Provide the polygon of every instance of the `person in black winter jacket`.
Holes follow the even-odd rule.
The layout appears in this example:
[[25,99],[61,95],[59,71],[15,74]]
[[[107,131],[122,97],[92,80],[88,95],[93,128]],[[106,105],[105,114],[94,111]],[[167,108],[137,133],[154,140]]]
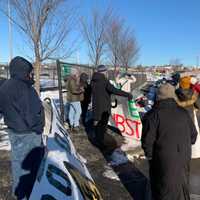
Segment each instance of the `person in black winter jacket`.
[[101,65],[97,67],[97,72],[94,73],[92,77],[91,83],[92,93],[92,103],[93,115],[95,130],[95,142],[98,147],[104,149],[104,135],[106,132],[106,130],[110,114],[111,114],[111,95],[113,94],[126,97],[130,100],[131,98],[132,100],[132,94],[123,91],[114,87],[106,77],[107,70],[107,66]]
[[[4,83],[6,79],[4,78],[0,78],[0,88],[2,84],[3,86],[3,82]],[[3,117],[1,113],[2,111],[0,109],[0,121],[2,117]]]
[[10,70],[10,79],[5,81],[0,88],[0,109],[3,113],[5,122],[7,126],[11,129],[15,130],[17,132],[29,131],[33,131],[40,135],[43,132],[44,122],[44,112],[42,104],[35,90],[32,86],[34,83],[33,77],[30,77],[33,70],[32,64],[28,62],[28,61],[21,57],[15,57],[11,62],[9,66]]
[[5,78],[1,78],[0,76],[0,86],[4,84],[2,83],[4,83],[6,79]]
[[173,86],[169,84],[163,84],[158,90],[158,100],[153,109],[146,114],[143,119],[142,143],[142,147],[149,162],[150,166],[150,177],[153,199],[156,200],[190,200],[189,191],[189,168],[191,157],[191,145],[195,143],[197,135],[196,129],[188,113],[182,108],[178,106],[175,100],[175,91]]
[[80,78],[80,84],[84,89],[84,97],[82,101],[81,102],[81,106],[82,112],[81,116],[83,125],[87,124],[86,123],[86,119],[89,103],[90,105],[91,99],[91,86],[88,82],[89,76],[85,73],[81,73]]
[[4,121],[8,128],[8,132],[11,145],[11,158],[13,181],[13,193],[15,192],[19,183],[20,177],[27,172],[21,168],[21,164],[31,150],[41,145],[41,134],[42,134],[45,122],[44,117],[44,110],[42,104],[38,95],[32,85],[34,84],[33,75],[33,69],[32,64],[25,59],[21,57],[16,57],[12,59],[9,65],[10,75],[10,79],[5,81],[0,88],[0,109],[4,117]]

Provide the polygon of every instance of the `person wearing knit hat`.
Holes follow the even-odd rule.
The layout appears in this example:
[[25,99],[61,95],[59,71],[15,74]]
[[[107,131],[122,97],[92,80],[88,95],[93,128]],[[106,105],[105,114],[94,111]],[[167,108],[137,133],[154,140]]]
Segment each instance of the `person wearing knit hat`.
[[99,149],[104,150],[105,150],[104,140],[104,136],[106,133],[107,126],[108,122],[111,112],[111,94],[127,97],[128,100],[132,99],[132,94],[116,88],[111,84],[106,75],[107,69],[107,67],[103,65],[99,65],[97,68],[97,71],[93,74],[91,82],[92,96],[92,106],[93,116],[95,131],[94,143]]
[[76,132],[78,132],[80,127],[78,126],[80,125],[79,122],[81,114],[81,106],[80,101],[84,100],[83,99],[83,95],[84,91],[83,87],[81,87],[80,82],[80,74],[78,69],[76,68],[72,68],[71,70],[71,74],[67,81],[66,85],[67,95],[67,102],[66,107],[70,108],[69,109],[68,117],[69,121],[70,130]]
[[108,70],[107,66],[103,65],[99,65],[97,68],[97,72],[101,73],[105,72],[109,71]]
[[174,98],[174,88],[169,84],[163,84],[158,90],[158,96],[157,101],[151,111],[147,112],[143,118],[142,123],[143,128],[142,131],[142,147],[145,153],[147,160],[149,160],[150,179],[153,199],[168,199],[173,200],[177,199],[186,200],[190,199],[189,186],[189,168],[191,157],[191,145],[196,142],[197,132],[193,122],[186,110],[178,106]]
[[157,96],[157,100],[162,100],[171,98],[176,99],[175,90],[174,86],[170,85],[172,84],[167,83],[162,85],[161,85],[159,89],[158,88]]
[[180,83],[179,84],[180,88],[185,89],[189,89],[191,85],[191,77],[190,76],[187,76],[180,78]]

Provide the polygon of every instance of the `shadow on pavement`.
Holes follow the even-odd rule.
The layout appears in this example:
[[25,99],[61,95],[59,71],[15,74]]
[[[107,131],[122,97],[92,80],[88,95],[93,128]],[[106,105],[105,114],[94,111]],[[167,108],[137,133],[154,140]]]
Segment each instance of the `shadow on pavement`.
[[[139,170],[132,162],[128,161],[127,163],[116,166],[111,166],[113,170],[118,176],[120,180],[120,181],[134,200],[152,200],[151,196],[150,185],[149,181]],[[121,145],[123,141],[123,137],[120,135],[118,130],[112,127],[108,128],[112,131],[106,131],[108,132],[105,136],[104,142],[105,146],[105,149],[99,149],[103,155],[107,162],[108,165],[111,160],[110,161],[110,156],[115,149],[121,146]],[[88,138],[93,145],[97,144],[94,138],[94,132],[93,123],[91,119],[86,125],[85,128]]]

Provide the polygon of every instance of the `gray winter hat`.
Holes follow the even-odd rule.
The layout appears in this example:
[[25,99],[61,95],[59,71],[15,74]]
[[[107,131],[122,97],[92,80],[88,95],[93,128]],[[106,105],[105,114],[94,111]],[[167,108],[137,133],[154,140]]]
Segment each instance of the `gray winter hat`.
[[170,98],[176,99],[175,90],[175,89],[171,84],[167,83],[166,84],[162,84],[159,88],[157,94],[157,100],[162,100]]
[[97,72],[105,72],[109,69],[104,65],[99,65],[97,68]]

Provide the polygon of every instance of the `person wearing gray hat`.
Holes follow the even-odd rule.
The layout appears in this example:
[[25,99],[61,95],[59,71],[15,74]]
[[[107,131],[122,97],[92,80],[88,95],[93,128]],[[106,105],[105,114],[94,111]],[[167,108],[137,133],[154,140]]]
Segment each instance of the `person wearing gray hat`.
[[107,66],[103,65],[99,65],[97,68],[97,72],[102,73],[103,72],[107,72],[108,70]]
[[113,94],[126,97],[130,100],[131,98],[132,100],[132,94],[121,90],[114,87],[107,78],[107,67],[103,65],[99,65],[97,68],[97,72],[94,73],[92,77],[91,83],[92,95],[92,99],[93,115],[95,130],[95,145],[101,149],[103,150],[105,148],[104,141],[104,135],[105,135],[108,122],[110,114],[111,114],[111,95]]
[[157,97],[157,101],[152,109],[144,117],[142,121],[143,128],[142,133],[142,147],[149,162],[150,167],[149,172],[153,199],[158,200],[190,200],[189,191],[189,168],[191,157],[191,145],[195,143],[197,135],[196,129],[188,113],[175,102],[175,88],[169,84],[162,84],[158,90]]

